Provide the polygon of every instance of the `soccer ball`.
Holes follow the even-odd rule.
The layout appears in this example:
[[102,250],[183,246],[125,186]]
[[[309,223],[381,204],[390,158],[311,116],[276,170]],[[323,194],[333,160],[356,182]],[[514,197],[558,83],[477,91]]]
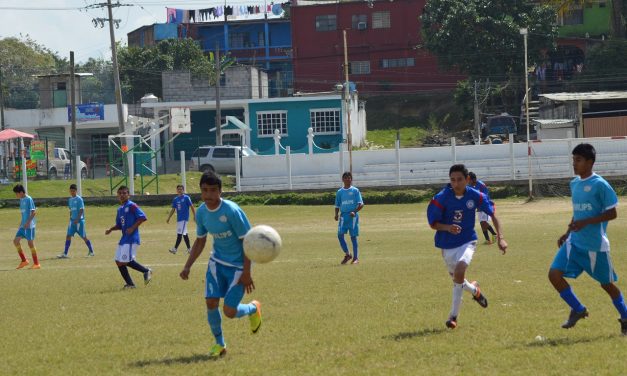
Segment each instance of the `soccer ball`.
[[281,238],[277,231],[271,227],[266,225],[258,225],[249,230],[245,236],[243,242],[244,251],[247,257],[252,261],[258,263],[267,263],[275,259],[280,252],[282,244]]

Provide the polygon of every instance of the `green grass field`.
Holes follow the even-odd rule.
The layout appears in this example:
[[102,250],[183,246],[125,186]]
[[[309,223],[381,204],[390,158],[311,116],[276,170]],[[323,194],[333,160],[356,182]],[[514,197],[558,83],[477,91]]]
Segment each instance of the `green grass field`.
[[[619,334],[618,316],[608,296],[586,275],[572,283],[591,315],[569,331],[559,328],[569,311],[545,277],[555,251],[557,238],[565,229],[571,211],[568,199],[542,200],[528,203],[514,199],[496,202],[510,248],[505,257],[493,246],[479,246],[467,278],[479,280],[491,306],[483,310],[465,294],[457,330],[444,328],[451,301],[451,284],[439,252],[433,248],[433,231],[425,224],[425,205],[370,205],[362,211],[361,265],[340,266],[341,254],[336,241],[332,206],[243,207],[254,224],[270,224],[282,234],[285,247],[276,262],[254,267],[255,292],[244,300],[257,299],[263,303],[264,324],[256,336],[249,334],[248,319],[222,320],[229,355],[215,362],[206,356],[213,341],[207,322],[203,296],[207,249],[196,264],[188,282],[177,277],[187,256],[167,253],[174,239],[174,224],[166,225],[167,207],[145,207],[149,220],[141,229],[143,241],[137,259],[155,270],[152,284],[122,292],[123,282],[112,260],[119,233],[105,236],[103,231],[114,222],[115,207],[87,208],[87,226],[97,257],[85,259],[86,246],[75,239],[68,260],[54,259],[63,248],[67,212],[65,208],[40,208],[37,227],[37,243],[42,261],[42,270],[14,270],[19,258],[10,243],[18,221],[18,210],[0,209],[2,252],[0,256],[0,375],[206,374],[217,375],[354,375],[358,374],[409,375],[421,374],[508,375],[604,375],[627,375],[626,339]],[[609,234],[618,275],[627,276],[627,217],[620,216],[610,226]],[[141,275],[132,271],[133,278],[140,283]],[[627,287],[622,280],[618,285],[625,291]],[[534,340],[539,334],[547,340]]]

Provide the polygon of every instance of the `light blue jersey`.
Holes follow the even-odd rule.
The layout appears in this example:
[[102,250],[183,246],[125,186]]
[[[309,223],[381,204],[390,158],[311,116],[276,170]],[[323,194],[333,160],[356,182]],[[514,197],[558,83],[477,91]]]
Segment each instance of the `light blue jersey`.
[[249,222],[243,210],[235,203],[229,200],[222,199],[220,205],[214,210],[208,209],[204,203],[199,207],[196,213],[197,231],[197,237],[201,238],[206,237],[209,233],[213,238],[213,248],[211,260],[224,265],[239,268],[243,268],[244,261],[243,238],[251,227]]
[[[74,221],[78,219],[83,220],[84,218],[84,203],[83,199],[79,196],[77,194],[77,196],[69,198],[68,203],[69,208],[70,212],[70,217],[71,221]],[[79,213],[81,209],[83,209],[83,213]]]
[[338,190],[336,194],[335,207],[340,209],[339,210],[341,214],[347,213],[354,212],[360,204],[363,204],[362,196],[358,188],[352,186],[347,189],[342,187]]
[[[23,228],[26,224],[31,214],[31,212],[36,210],[36,208],[33,200],[30,196],[26,195],[26,196],[20,199],[21,222],[20,227]],[[36,227],[36,220],[34,217],[30,223],[30,228],[33,229]]]
[[[573,213],[573,219],[576,221],[598,216],[610,209],[615,208],[618,204],[617,195],[607,181],[597,174],[592,174],[589,178],[583,179],[577,177],[570,182],[570,186],[572,195]],[[609,241],[606,234],[608,222],[588,225],[576,232],[571,232],[569,236],[569,242],[578,248],[588,251],[599,252],[609,252]]]

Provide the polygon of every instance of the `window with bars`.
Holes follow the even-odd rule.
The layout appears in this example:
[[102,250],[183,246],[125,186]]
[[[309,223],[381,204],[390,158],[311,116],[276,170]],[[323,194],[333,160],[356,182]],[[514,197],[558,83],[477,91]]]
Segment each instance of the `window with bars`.
[[370,68],[370,62],[368,61],[353,61],[351,62],[350,63],[350,73],[353,74],[369,74],[371,73]]
[[389,11],[386,11],[382,12],[374,12],[372,15],[372,28],[375,29],[386,28],[390,28],[391,26],[390,13]]
[[366,15],[352,15],[352,29],[360,30],[364,30],[367,29],[367,24],[368,16]]
[[329,31],[336,30],[337,28],[337,20],[336,15],[319,15],[321,16],[316,16],[316,31]]
[[281,136],[287,136],[287,111],[267,111],[265,112],[257,112],[257,130],[258,137],[273,137],[275,129],[279,130]]
[[313,130],[314,134],[337,134],[341,132],[341,115],[340,109],[336,108],[330,108],[328,109],[320,109],[310,110],[310,125]]
[[229,34],[229,46],[232,48],[238,48],[249,47],[250,45],[250,33],[246,32],[232,32],[230,33]]
[[400,58],[398,59],[382,59],[381,62],[381,67],[384,68],[411,67],[415,66],[415,58]]

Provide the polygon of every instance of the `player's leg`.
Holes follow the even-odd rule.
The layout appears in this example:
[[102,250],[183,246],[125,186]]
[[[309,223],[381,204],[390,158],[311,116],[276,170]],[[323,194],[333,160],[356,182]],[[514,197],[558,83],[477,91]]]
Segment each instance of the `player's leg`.
[[358,264],[359,262],[358,242],[359,230],[359,218],[360,217],[356,216],[352,218],[352,225],[350,229],[349,228],[349,233],[352,245],[353,253],[353,259],[352,264]]
[[131,250],[130,260],[127,264],[127,266],[143,274],[145,284],[147,285],[152,279],[152,270],[142,265],[136,261],[136,254],[139,244],[130,244]]
[[20,269],[28,265],[29,263],[28,259],[25,256],[21,246],[21,239],[23,238],[22,234],[23,230],[21,227],[16,234],[15,239],[14,237],[13,243],[16,249],[21,260],[21,261],[17,268],[15,269]]
[[552,285],[558,292],[563,300],[568,304],[571,309],[568,319],[563,323],[562,327],[567,329],[575,326],[579,320],[588,316],[588,312],[585,306],[581,303],[564,277],[575,278],[579,276],[583,270],[577,257],[578,250],[568,242],[565,242],[558,251],[549,270],[548,277]]
[[210,260],[206,276],[206,284],[205,293],[207,312],[207,320],[213,335],[215,339],[215,343],[210,351],[210,356],[215,357],[223,356],[226,352],[226,345],[222,330],[222,319],[219,307],[220,298],[224,296],[225,289],[220,284],[220,279],[218,275],[218,264]]
[[118,246],[116,251],[115,260],[116,264],[119,270],[121,275],[125,282],[124,288],[128,289],[135,288],[135,285],[132,279],[128,270],[127,265],[131,257],[132,244],[123,244]]
[[88,252],[87,257],[94,256],[94,253],[91,241],[87,238],[86,231],[85,221],[81,220],[77,226],[77,234],[81,237],[88,248]]
[[609,252],[594,252],[593,258],[595,258],[594,269],[589,272],[592,278],[598,281],[603,289],[607,292],[611,299],[620,316],[619,321],[621,325],[621,331],[623,335],[627,335],[627,309],[622,292],[620,290],[614,283],[619,279],[613,268],[611,257]]
[[188,221],[182,221],[183,224],[181,230],[180,234],[182,234],[183,239],[185,242],[187,248],[187,252],[188,254],[192,252],[191,251],[190,240],[189,240],[187,227]]
[[451,249],[442,249],[442,256],[449,273],[453,280],[452,303],[448,319],[446,322],[446,326],[452,329],[457,328],[457,317],[459,313],[463,291],[461,284],[455,283],[455,272],[458,268],[457,263],[459,248],[453,248]]
[[229,287],[225,294],[223,310],[225,315],[230,318],[240,318],[245,316],[249,317],[250,321],[251,331],[253,334],[257,333],[261,325],[261,303],[255,300],[248,303],[241,303],[245,292],[244,286],[238,282],[243,271],[235,268],[219,266],[221,276],[222,276]]
[[352,258],[349,252],[348,246],[344,238],[344,236],[348,230],[345,225],[345,219],[343,215],[340,215],[338,226],[338,231],[337,235],[340,246],[345,255],[341,263],[341,264],[345,264],[351,260]]
[[30,249],[33,262],[33,265],[31,265],[30,269],[39,269],[42,267],[41,266],[38,260],[38,255],[36,247],[34,242],[35,236],[35,229],[26,229],[27,241],[27,243]]
[[68,254],[70,248],[72,236],[74,235],[74,225],[71,221],[70,223],[67,230],[65,244],[63,253],[58,255],[57,258],[63,259],[64,258],[69,258]]
[[491,243],[490,238],[488,232],[488,223],[485,221],[480,221],[480,226],[485,239],[486,243]]

